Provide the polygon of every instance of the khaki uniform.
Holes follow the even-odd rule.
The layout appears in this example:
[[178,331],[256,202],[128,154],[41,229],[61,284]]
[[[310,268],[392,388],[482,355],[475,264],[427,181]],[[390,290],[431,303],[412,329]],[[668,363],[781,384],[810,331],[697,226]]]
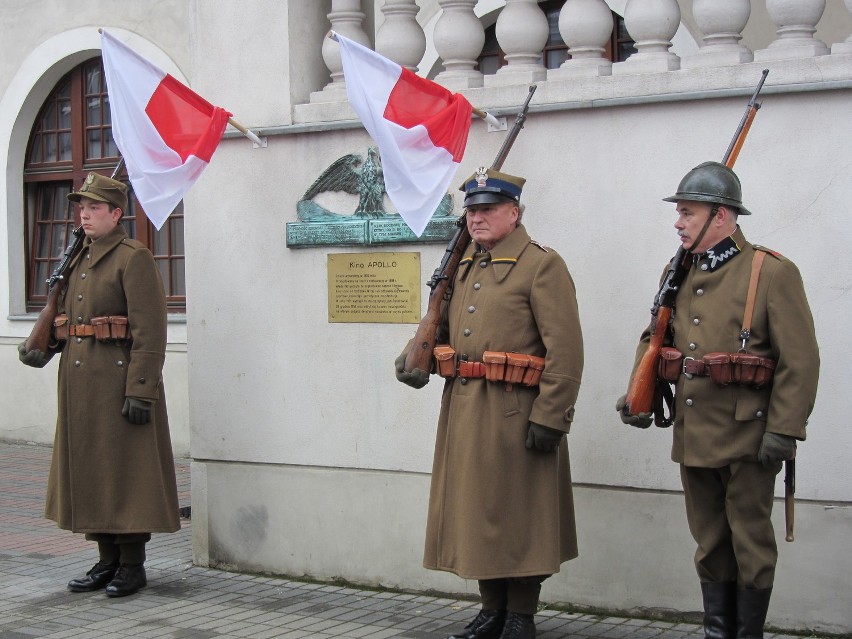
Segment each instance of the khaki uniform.
[[449,571],[469,580],[546,575],[558,572],[561,563],[578,555],[567,439],[563,439],[556,453],[542,453],[524,448],[530,421],[568,433],[571,425],[583,367],[583,346],[574,286],[564,261],[557,253],[532,242],[523,226],[517,228],[489,252],[479,253],[471,243],[460,264],[449,305],[445,305],[444,327],[458,356],[480,362],[484,351],[509,351],[545,357],[546,363],[539,387],[532,388],[477,379],[456,378],[445,381],[435,449],[424,558],[425,568]]
[[[721,387],[704,376],[680,376],[675,388],[672,460],[681,464],[691,531],[699,545],[695,562],[702,581],[739,581],[742,587],[770,588],[777,554],[770,518],[776,469],[763,469],[756,457],[765,431],[805,440],[807,419],[814,405],[819,368],[819,356],[813,322],[799,271],[791,261],[771,252],[764,260],[757,290],[747,352],[777,361],[773,383],[759,390],[736,384]],[[742,345],[740,338],[754,251],[738,226],[734,233],[694,261],[677,297],[672,321],[673,345],[687,357],[699,359],[711,352],[736,352]],[[637,352],[637,363],[648,346],[649,330],[645,331]]]
[[[58,416],[45,513],[61,527],[75,532],[125,534],[175,531],[180,528],[175,474],[162,377],[166,343],[166,308],[162,281],[151,254],[141,243],[128,238],[121,224],[94,243],[88,238],[67,279],[67,288],[60,302],[60,313],[67,313],[71,324],[90,323],[93,316],[127,315],[133,342],[97,342],[94,337],[70,337],[61,348],[58,393]],[[152,421],[144,425],[132,425],[121,413],[126,396],[155,401]]]

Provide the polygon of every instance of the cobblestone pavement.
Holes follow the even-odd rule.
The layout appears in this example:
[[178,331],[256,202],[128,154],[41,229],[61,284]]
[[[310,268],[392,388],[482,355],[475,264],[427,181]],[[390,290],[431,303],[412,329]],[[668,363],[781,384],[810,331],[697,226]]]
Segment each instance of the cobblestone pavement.
[[[227,572],[194,566],[191,560],[191,519],[182,519],[182,529],[177,534],[155,535],[148,545],[147,573],[149,585],[136,595],[113,599],[102,593],[71,593],[65,586],[69,579],[83,575],[97,559],[94,545],[41,517],[51,451],[48,447],[0,443],[0,639],[28,639],[33,637],[101,639],[122,637],[191,639],[212,638],[383,638],[440,639],[460,629],[478,612],[475,602],[391,591],[378,591]],[[544,610],[537,615],[538,639],[584,638],[703,638],[700,625]],[[176,459],[180,506],[190,505],[189,461]],[[769,634],[766,639],[794,639],[789,635]]]

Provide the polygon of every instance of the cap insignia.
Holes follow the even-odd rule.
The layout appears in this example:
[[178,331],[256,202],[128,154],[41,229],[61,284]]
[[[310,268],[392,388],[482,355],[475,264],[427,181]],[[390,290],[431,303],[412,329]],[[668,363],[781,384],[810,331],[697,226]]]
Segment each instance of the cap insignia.
[[477,187],[486,187],[488,178],[486,167],[478,167],[475,178],[477,183]]

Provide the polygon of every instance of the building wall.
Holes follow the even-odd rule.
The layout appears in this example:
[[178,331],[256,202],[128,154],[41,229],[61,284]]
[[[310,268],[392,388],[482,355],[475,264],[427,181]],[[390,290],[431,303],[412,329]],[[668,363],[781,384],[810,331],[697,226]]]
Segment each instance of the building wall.
[[[18,12],[0,26],[4,52],[0,65],[0,202],[4,219],[0,244],[0,362],[1,438],[50,443],[55,412],[55,364],[41,372],[19,366],[14,347],[29,331],[33,319],[23,314],[20,184],[23,150],[36,111],[59,77],[98,48],[97,25],[119,32],[135,49],[268,138],[266,149],[229,133],[185,201],[188,306],[185,323],[170,324],[166,377],[175,448],[193,456],[194,557],[199,564],[446,592],[474,592],[476,585],[420,566],[440,380],[417,392],[395,381],[391,363],[414,332],[415,325],[327,323],[328,254],[389,251],[419,252],[424,282],[441,259],[443,244],[288,249],[284,224],[296,220],[295,203],[317,176],[342,154],[366,151],[371,142],[345,103],[308,104],[309,95],[328,80],[320,54],[329,2],[140,2],[129,12],[115,1],[97,0],[73,11],[55,2],[0,2],[0,8]],[[762,106],[736,167],[752,217],[742,221],[746,237],[791,257],[802,271],[824,356],[820,388],[807,442],[800,446],[796,543],[783,543],[782,504],[775,510],[781,557],[769,623],[788,628],[852,632],[852,616],[844,604],[850,565],[850,470],[843,453],[852,446],[841,386],[852,354],[845,322],[851,311],[848,206],[852,193],[852,131],[847,124],[852,95],[852,54],[805,60],[541,83],[526,125],[503,169],[527,177],[525,223],[531,234],[562,253],[577,285],[587,360],[570,446],[577,501],[581,556],[545,585],[544,600],[628,611],[646,609],[696,610],[701,606],[676,465],[669,461],[670,432],[624,428],[614,410],[615,399],[624,392],[638,335],[646,324],[660,271],[676,248],[673,205],[663,202],[687,170],[703,161],[721,159],[762,68],[770,68]],[[458,181],[494,158],[504,138],[475,121]],[[521,85],[464,91],[472,103],[512,117],[528,88]],[[32,36],[9,26],[34,14],[46,23]],[[828,22],[852,25],[841,3],[829,3]],[[381,22],[370,7],[367,23]]]

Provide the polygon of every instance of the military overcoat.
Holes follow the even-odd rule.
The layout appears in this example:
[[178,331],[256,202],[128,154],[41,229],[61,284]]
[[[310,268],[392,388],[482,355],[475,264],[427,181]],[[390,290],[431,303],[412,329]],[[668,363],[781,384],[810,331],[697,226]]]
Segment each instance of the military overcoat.
[[[815,402],[819,369],[819,351],[812,317],[799,271],[793,262],[774,252],[769,252],[762,264],[746,352],[777,360],[773,383],[760,389],[734,384],[719,386],[705,376],[680,376],[675,387],[675,414],[672,459],[687,466],[718,468],[736,461],[756,461],[763,434],[767,431],[805,440],[806,423]],[[671,324],[673,345],[686,356],[698,359],[712,352],[736,352],[742,347],[741,334],[755,248],[737,227],[734,233],[704,254],[696,257],[677,296]],[[647,347],[650,330],[646,328],[637,352],[637,363]]]
[[[174,465],[162,378],[167,336],[167,319],[163,283],[150,251],[137,241],[129,239],[121,225],[93,243],[88,237],[69,274],[64,295],[60,300],[59,313],[66,313],[72,324],[90,324],[92,317],[116,315],[129,317],[132,342],[97,342],[94,337],[72,337],[59,343],[58,418],[44,514],[63,528],[78,532],[124,533],[173,532],[180,528]],[[152,422],[134,426],[121,413],[126,396],[155,401]]]
[[574,285],[564,261],[557,253],[533,242],[521,225],[489,252],[478,252],[474,243],[467,249],[455,278],[451,300],[445,307],[445,326],[450,342],[460,357],[480,362],[484,351],[518,352],[546,358],[540,386],[532,388],[477,379],[456,378],[445,382],[435,448],[424,557],[425,568],[449,571],[469,580],[553,574],[559,571],[561,563],[578,555],[567,436],[554,454],[525,449],[529,421],[568,433],[571,426],[583,368],[583,346]]

